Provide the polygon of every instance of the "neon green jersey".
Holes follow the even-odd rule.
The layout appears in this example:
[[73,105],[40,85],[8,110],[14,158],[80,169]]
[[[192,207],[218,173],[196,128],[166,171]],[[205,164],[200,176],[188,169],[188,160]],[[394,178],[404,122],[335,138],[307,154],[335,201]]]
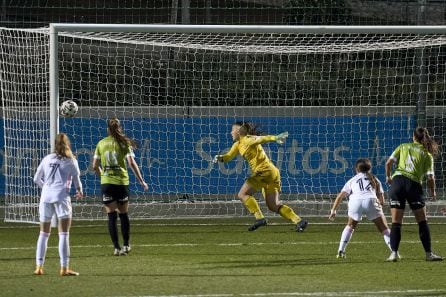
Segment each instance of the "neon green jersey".
[[129,156],[135,157],[132,148],[129,146],[123,146],[118,143],[113,137],[109,136],[99,141],[96,147],[94,158],[100,160],[102,169],[101,180],[101,184],[129,185],[129,177],[127,167],[126,158]]
[[421,184],[423,180],[426,175],[434,175],[434,171],[433,160],[432,154],[427,151],[423,146],[423,145],[417,142],[412,143],[405,143],[398,146],[392,154],[390,158],[391,158],[395,161],[397,165],[392,177],[399,175],[405,176]]

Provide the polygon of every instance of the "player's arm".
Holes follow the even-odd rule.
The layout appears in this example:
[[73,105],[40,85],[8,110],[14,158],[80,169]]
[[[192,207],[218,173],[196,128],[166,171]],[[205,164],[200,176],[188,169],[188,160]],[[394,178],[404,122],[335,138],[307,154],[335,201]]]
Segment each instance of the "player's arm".
[[101,176],[102,172],[102,168],[100,166],[100,158],[101,160],[99,149],[97,146],[96,148],[93,159],[93,163],[92,165],[93,169],[98,176]]
[[384,206],[384,194],[382,193],[377,193],[377,198],[379,202],[381,205],[382,206]]
[[391,175],[392,175],[393,164],[398,161],[400,150],[400,145],[392,154],[386,162],[385,167],[386,181],[389,185],[390,184],[392,183],[392,179]]
[[223,162],[227,162],[233,159],[238,153],[238,147],[239,143],[237,142],[235,142],[232,146],[230,150],[225,154],[221,155],[216,155],[213,160],[214,163],[218,162],[216,161]]
[[378,183],[378,189],[376,190],[377,198],[379,202],[383,207],[385,202],[384,199],[384,190],[382,186],[382,182],[381,184],[380,180],[376,179]]
[[80,171],[77,160],[73,159],[73,166],[72,173],[73,181],[76,191],[76,196],[74,196],[78,199],[83,198],[84,194],[83,191],[83,187],[80,178]]
[[280,144],[283,144],[288,136],[288,132],[284,132],[277,135],[256,136],[253,136],[250,144],[252,145],[261,144],[269,142],[276,142]]
[[146,191],[148,190],[148,186],[143,177],[140,170],[138,165],[135,160],[133,152],[129,151],[131,152],[126,156],[129,167],[130,167],[141,185],[143,186],[145,192]]
[[330,212],[329,219],[333,221],[336,215],[337,210],[340,204],[343,200],[344,198],[348,196],[348,193],[341,191],[337,196],[334,202]]
[[385,166],[386,182],[390,184],[392,182],[392,178],[391,175],[394,162],[395,162],[393,158],[389,158],[386,162]]
[[33,179],[34,183],[40,187],[38,188],[42,188],[44,184],[43,182],[44,172],[43,165],[41,162],[37,169]]
[[430,154],[428,161],[428,168],[429,168],[426,174],[427,174],[427,186],[429,193],[434,201],[435,199],[436,201],[436,185],[434,171],[433,158]]
[[428,175],[427,178],[427,185],[429,193],[434,201],[435,199],[436,201],[436,184],[434,175]]

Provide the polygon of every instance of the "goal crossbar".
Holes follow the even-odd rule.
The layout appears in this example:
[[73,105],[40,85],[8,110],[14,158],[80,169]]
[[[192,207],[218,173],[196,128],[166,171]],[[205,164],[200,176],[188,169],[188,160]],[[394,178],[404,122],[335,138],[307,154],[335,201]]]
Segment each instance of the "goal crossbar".
[[61,32],[128,32],[141,33],[139,32],[154,33],[254,33],[282,33],[293,34],[297,33],[320,34],[367,34],[444,34],[446,31],[446,26],[303,26],[259,25],[189,25],[149,24],[145,25],[131,24],[78,24],[52,23],[49,30],[54,33]]

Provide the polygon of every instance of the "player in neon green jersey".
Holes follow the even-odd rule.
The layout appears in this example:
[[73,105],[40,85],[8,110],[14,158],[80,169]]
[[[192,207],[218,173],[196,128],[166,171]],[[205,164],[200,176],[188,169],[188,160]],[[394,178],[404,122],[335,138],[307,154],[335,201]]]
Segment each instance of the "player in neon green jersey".
[[[127,163],[133,171],[136,177],[146,192],[148,189],[148,185],[144,180],[134,157],[133,149],[136,145],[135,141],[126,136],[118,119],[113,118],[108,121],[108,136],[101,140],[97,145],[94,156],[93,163],[93,167],[96,173],[100,176],[101,180],[102,201],[108,216],[108,228],[114,247],[114,256],[127,255],[130,251],[129,238],[130,240],[130,223],[128,213],[129,189],[128,191],[129,177],[127,167]],[[121,231],[123,238],[123,246],[121,250],[118,237],[117,223],[118,211],[121,224]]]
[[[431,249],[431,239],[429,227],[426,217],[426,213],[425,200],[423,196],[422,182],[427,175],[427,181],[428,189],[433,199],[436,199],[436,187],[435,182],[433,157],[439,153],[438,145],[430,136],[427,129],[419,127],[414,130],[413,137],[413,143],[404,143],[398,146],[387,161],[385,166],[387,181],[391,186],[389,194],[390,198],[392,219],[392,225],[390,239],[390,243],[392,251],[387,261],[395,262],[400,259],[398,252],[399,246],[401,239],[401,230],[406,200],[409,205],[414,215],[419,227],[419,236],[426,254],[426,261],[442,261],[443,257],[434,254]],[[393,172],[392,171],[394,164],[396,165]]]

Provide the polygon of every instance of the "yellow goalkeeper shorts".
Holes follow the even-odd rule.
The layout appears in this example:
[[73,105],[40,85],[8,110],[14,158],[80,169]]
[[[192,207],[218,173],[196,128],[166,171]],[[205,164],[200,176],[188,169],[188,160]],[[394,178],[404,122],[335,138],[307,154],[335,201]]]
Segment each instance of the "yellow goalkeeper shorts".
[[250,176],[246,181],[251,187],[257,191],[261,191],[265,193],[281,192],[281,182],[279,169],[275,168],[270,170],[257,172]]

